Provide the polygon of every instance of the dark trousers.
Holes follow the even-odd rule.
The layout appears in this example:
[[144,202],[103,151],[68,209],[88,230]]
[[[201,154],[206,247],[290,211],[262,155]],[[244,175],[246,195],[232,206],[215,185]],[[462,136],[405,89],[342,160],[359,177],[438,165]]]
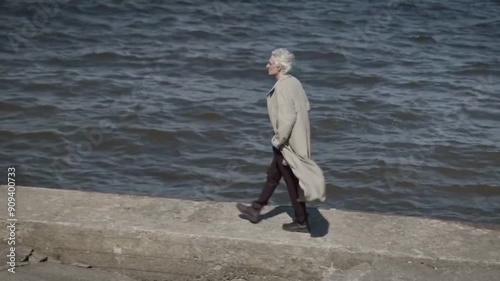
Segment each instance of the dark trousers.
[[295,214],[294,222],[303,223],[307,220],[307,212],[305,202],[299,202],[298,200],[301,193],[303,196],[303,191],[299,185],[299,181],[289,166],[282,165],[284,158],[280,151],[273,147],[274,156],[270,165],[267,170],[267,180],[258,199],[252,202],[252,206],[256,209],[260,210],[263,206],[267,205],[270,198],[274,192],[282,177],[286,183],[289,195]]

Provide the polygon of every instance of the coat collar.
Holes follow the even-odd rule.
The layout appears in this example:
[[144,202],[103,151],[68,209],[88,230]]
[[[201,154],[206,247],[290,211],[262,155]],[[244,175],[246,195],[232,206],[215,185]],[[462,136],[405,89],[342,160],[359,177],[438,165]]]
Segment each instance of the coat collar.
[[282,78],[276,81],[276,82],[270,90],[269,89],[268,96],[271,96],[274,92],[275,87],[280,83],[280,82],[292,77],[292,75],[288,75],[290,74],[283,76]]

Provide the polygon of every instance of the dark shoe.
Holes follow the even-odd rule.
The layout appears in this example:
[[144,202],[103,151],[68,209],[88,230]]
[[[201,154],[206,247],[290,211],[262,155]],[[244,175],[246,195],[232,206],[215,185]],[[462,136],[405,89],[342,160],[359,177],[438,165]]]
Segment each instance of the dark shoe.
[[293,232],[309,233],[310,231],[309,226],[307,222],[300,224],[302,223],[294,222],[290,222],[292,223],[287,223],[282,225],[282,229],[286,231]]
[[246,206],[240,203],[239,202],[236,206],[238,210],[242,213],[242,216],[241,217],[248,220],[253,223],[258,223],[260,220],[260,210],[258,210],[250,206]]

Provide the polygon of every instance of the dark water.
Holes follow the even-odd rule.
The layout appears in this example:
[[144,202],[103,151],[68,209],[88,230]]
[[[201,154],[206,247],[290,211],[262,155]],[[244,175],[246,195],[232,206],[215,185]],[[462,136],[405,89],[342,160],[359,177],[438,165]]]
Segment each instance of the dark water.
[[[265,67],[271,51],[278,47],[286,47],[295,52],[297,63],[293,73],[302,81],[312,105],[313,157],[324,170],[327,181],[328,202],[316,206],[494,223],[500,223],[500,1],[361,1],[63,1],[42,5],[32,1],[0,1],[0,167],[16,166],[18,184],[146,195],[217,200],[251,200],[257,196],[265,178],[265,170],[271,159],[271,129],[267,115],[265,96],[274,82],[267,74]],[[289,204],[285,188],[279,188],[272,203]]]

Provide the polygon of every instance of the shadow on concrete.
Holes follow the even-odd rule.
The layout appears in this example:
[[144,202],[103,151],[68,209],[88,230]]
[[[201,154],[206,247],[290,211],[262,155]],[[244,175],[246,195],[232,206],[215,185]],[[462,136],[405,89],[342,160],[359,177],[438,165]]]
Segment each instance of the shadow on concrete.
[[[328,233],[329,227],[329,223],[326,219],[317,208],[306,208],[309,215],[309,220],[311,231],[311,237],[316,238],[326,236]],[[262,220],[268,219],[286,212],[290,218],[293,219],[294,215],[293,207],[279,206],[268,212],[261,215]]]

